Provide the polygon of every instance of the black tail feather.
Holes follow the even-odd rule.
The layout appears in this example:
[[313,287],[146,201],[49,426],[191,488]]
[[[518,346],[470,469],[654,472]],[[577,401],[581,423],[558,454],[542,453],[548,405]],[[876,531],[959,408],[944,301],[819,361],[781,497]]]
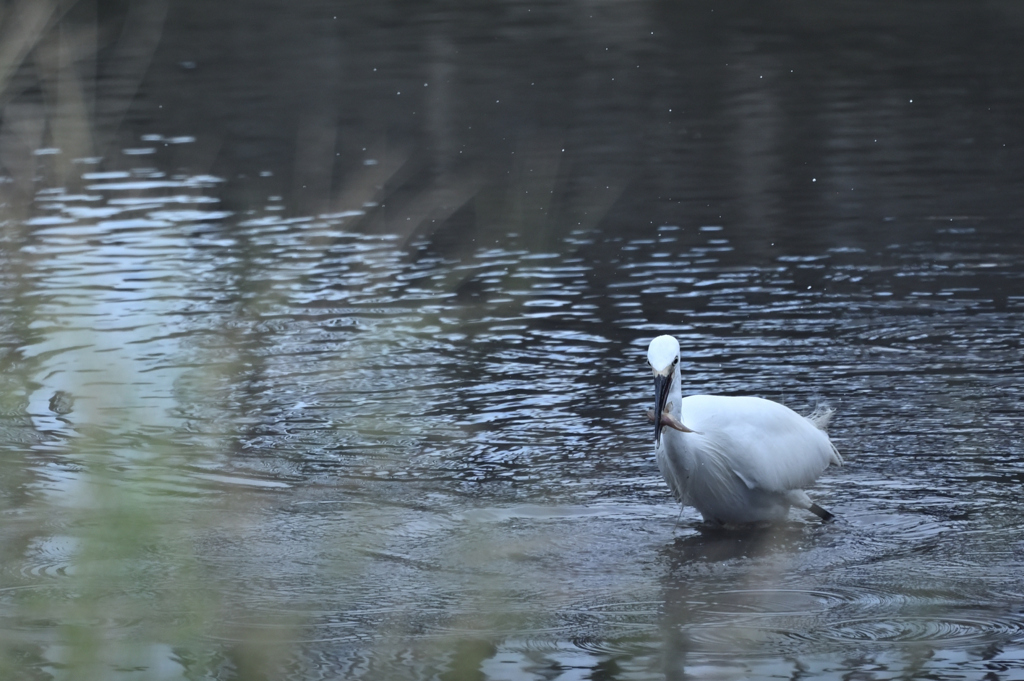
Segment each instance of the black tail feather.
[[835,515],[815,503],[812,503],[809,510],[820,518],[824,522],[828,522],[834,519]]

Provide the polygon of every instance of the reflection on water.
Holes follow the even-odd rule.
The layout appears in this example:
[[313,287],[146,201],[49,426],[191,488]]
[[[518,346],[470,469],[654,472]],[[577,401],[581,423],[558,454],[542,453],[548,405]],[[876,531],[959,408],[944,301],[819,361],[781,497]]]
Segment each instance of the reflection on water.
[[[755,11],[693,20],[689,6],[494,5],[493,9],[331,6],[273,15],[276,39],[267,41],[235,7],[201,12],[183,0],[120,11],[81,1],[59,16],[49,3],[17,5],[25,48],[0,48],[0,362],[0,676],[22,679],[497,678],[1017,678],[1024,671],[1024,554],[1018,493],[1024,474],[1021,440],[1022,244],[1016,158],[998,146],[1018,142],[1019,64],[1000,47],[1018,15],[1004,8],[985,9],[991,48],[930,42],[900,9],[854,18],[839,8],[779,19]],[[839,515],[829,526],[800,519],[762,532],[707,533],[694,511],[676,509],[652,461],[644,348],[653,334],[680,338],[690,390],[765,396],[807,413],[823,400],[838,409],[831,434],[849,463],[825,476],[810,493]],[[962,10],[939,2],[936,15],[959,30]],[[661,37],[662,26],[680,25],[693,41]],[[233,78],[259,64],[266,78]],[[219,22],[242,27],[227,43]]]

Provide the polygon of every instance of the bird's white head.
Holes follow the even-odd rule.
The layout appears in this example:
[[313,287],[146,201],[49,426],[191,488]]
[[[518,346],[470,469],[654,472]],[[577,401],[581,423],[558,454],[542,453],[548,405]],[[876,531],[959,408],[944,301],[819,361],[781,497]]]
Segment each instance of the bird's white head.
[[655,392],[655,442],[659,443],[663,425],[663,419],[662,414],[667,405],[673,383],[679,375],[678,367],[680,352],[679,342],[674,337],[667,335],[662,335],[652,340],[648,349],[648,361],[654,374]]
[[680,352],[680,346],[677,340],[669,335],[661,335],[652,340],[648,349],[648,361],[655,375],[671,375],[673,369],[678,363]]

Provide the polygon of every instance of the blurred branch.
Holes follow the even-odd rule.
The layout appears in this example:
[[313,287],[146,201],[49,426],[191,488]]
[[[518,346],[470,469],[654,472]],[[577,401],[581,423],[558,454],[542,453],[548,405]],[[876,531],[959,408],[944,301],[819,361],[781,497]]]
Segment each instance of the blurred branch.
[[[55,185],[67,185],[81,173],[76,165],[81,159],[109,154],[118,137],[126,115],[135,100],[161,40],[170,0],[132,0],[124,5],[123,11],[100,22],[98,2],[73,0],[18,0],[0,9],[0,164],[11,179],[12,196],[20,196],[17,206],[33,194],[33,185],[41,175]],[[52,148],[47,152],[39,152],[44,147]]]
[[123,28],[107,67],[101,75],[97,90],[95,118],[97,131],[102,135],[100,140],[101,148],[111,143],[126,113],[133,102],[159,44],[162,36],[170,0],[139,0],[131,3]]
[[19,0],[13,8],[0,14],[0,106],[3,106],[12,95],[9,91],[10,80],[29,54],[45,33],[48,26],[69,8],[73,2],[63,2],[58,14],[58,0]]

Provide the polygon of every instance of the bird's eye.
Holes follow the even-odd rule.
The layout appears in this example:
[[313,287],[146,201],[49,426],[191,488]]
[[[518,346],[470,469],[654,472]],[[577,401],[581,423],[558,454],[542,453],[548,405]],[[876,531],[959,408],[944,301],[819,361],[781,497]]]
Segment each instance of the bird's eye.
[[679,363],[677,362],[679,361],[677,357],[673,362],[673,366],[674,366]]

